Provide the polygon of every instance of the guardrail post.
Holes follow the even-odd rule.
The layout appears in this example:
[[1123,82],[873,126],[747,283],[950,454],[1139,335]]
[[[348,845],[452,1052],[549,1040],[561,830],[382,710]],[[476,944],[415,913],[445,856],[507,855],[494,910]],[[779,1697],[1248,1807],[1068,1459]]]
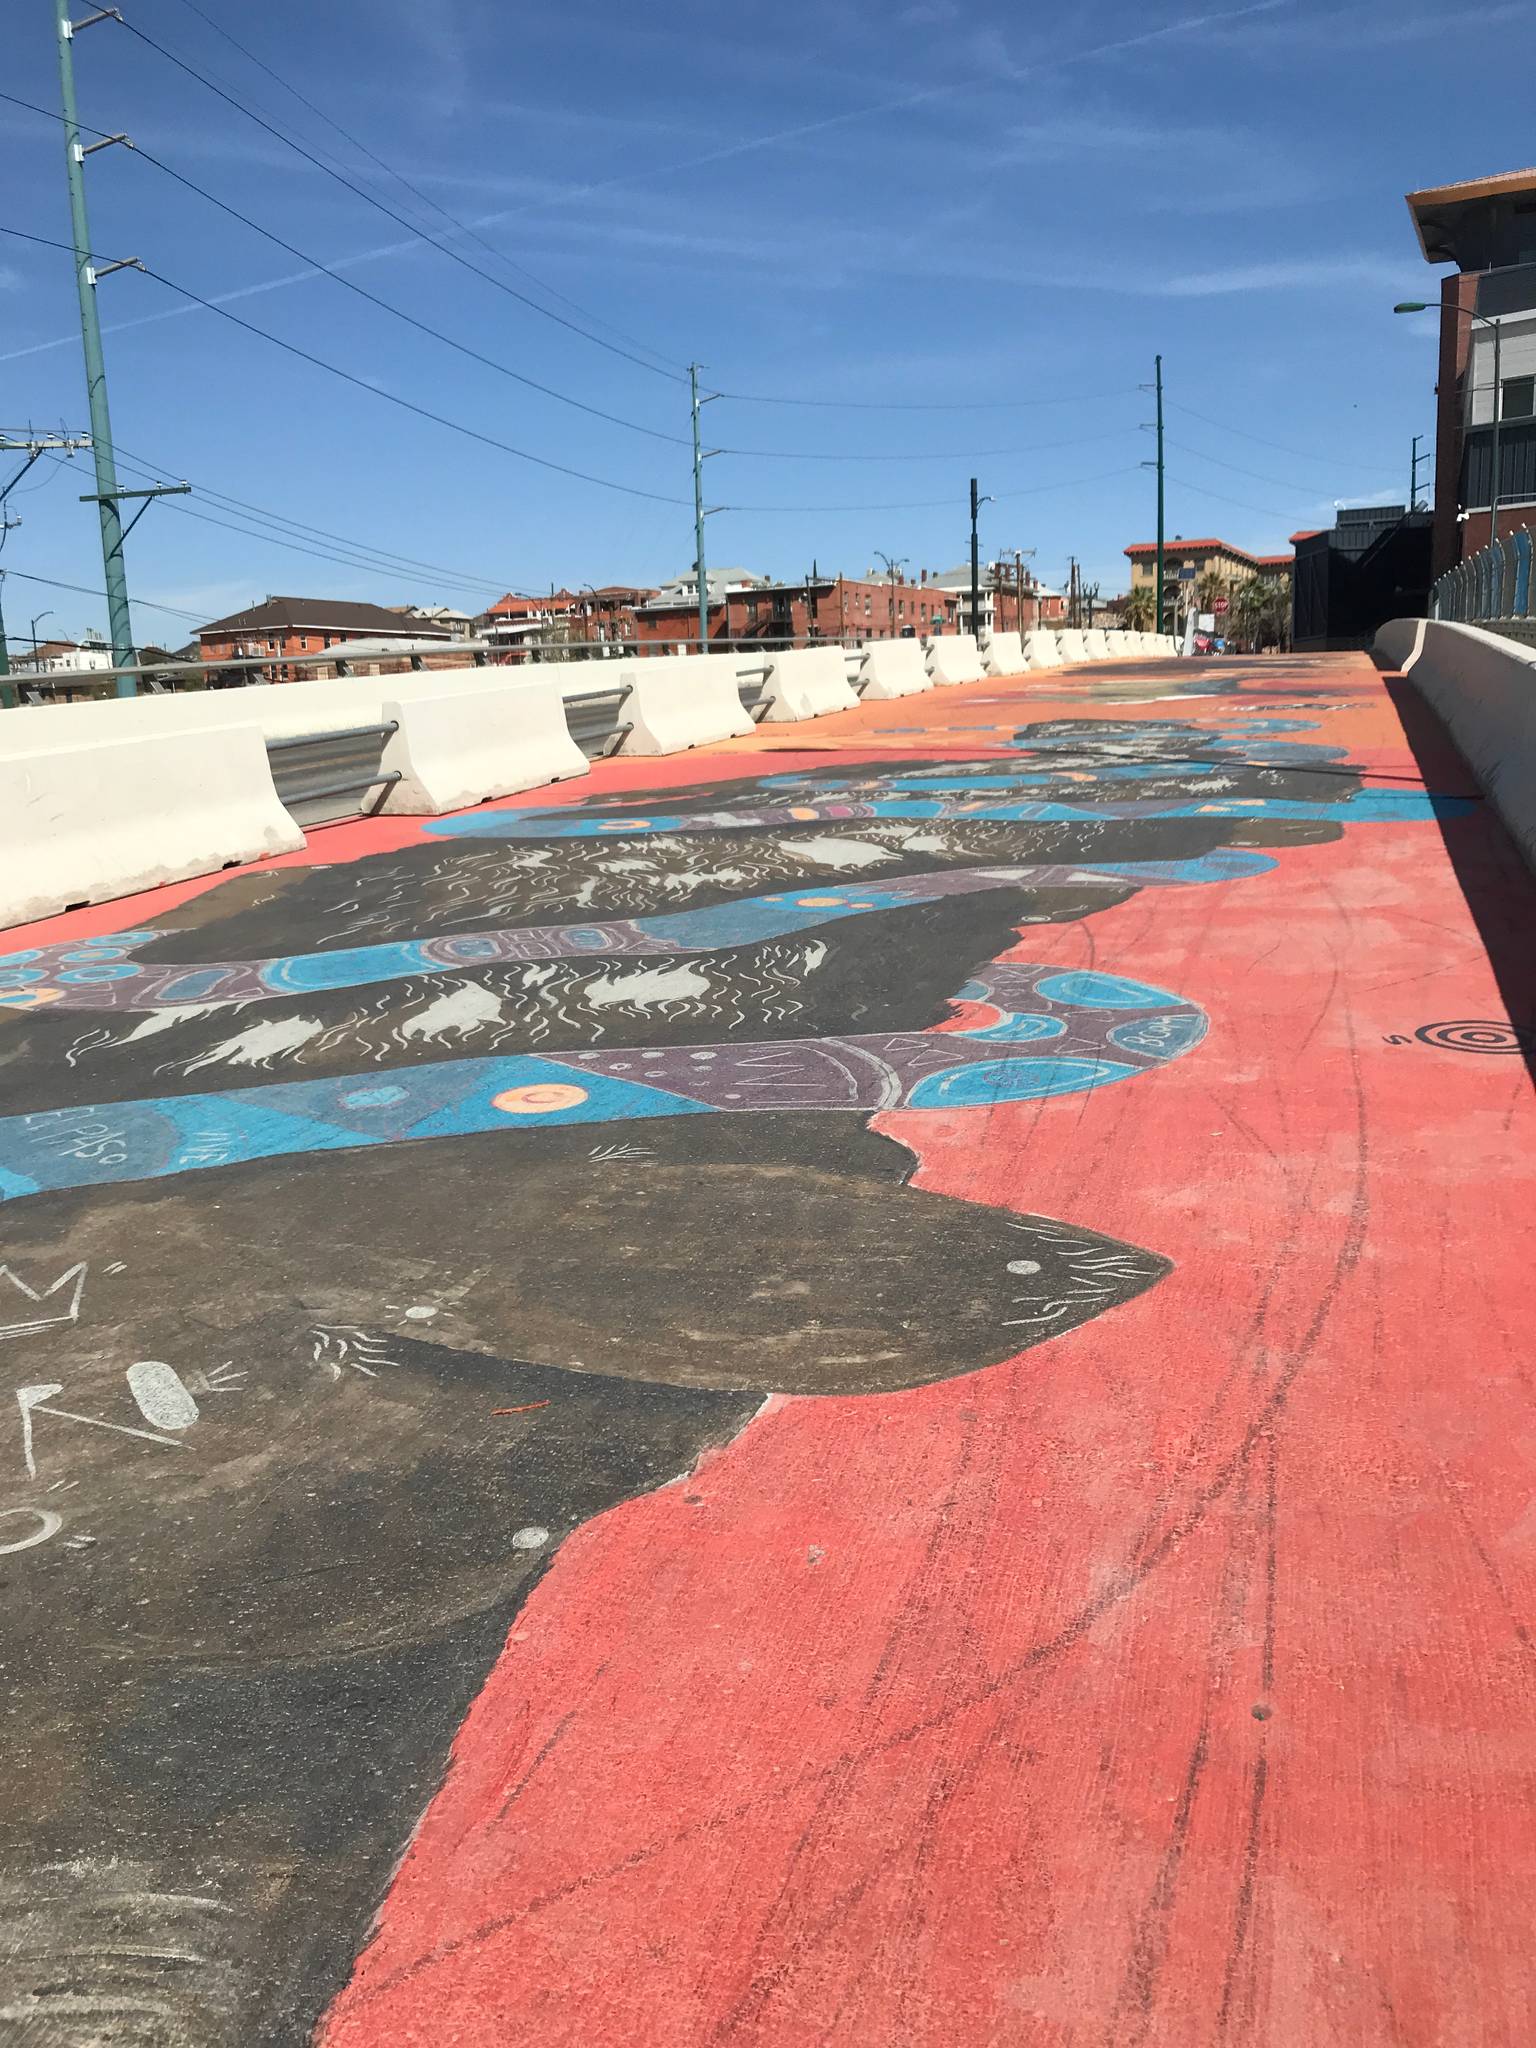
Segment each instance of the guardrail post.
[[1532,557],[1532,542],[1529,530],[1521,527],[1512,537],[1515,556],[1515,570],[1512,606],[1512,616],[1524,618],[1529,616]]

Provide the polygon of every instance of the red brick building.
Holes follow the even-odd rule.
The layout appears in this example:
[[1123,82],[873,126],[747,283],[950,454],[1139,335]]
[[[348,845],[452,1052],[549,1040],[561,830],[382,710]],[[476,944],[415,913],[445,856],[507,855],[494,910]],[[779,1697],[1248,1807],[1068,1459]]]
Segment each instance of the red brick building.
[[259,604],[201,627],[196,635],[203,664],[212,671],[222,662],[262,656],[276,657],[265,669],[230,670],[229,680],[295,681],[323,672],[318,664],[291,666],[283,657],[313,653],[351,641],[443,642],[445,657],[441,664],[428,656],[427,665],[453,665],[463,661],[450,634],[442,627],[407,619],[385,607],[343,600],[272,597]]
[[[710,648],[718,651],[871,638],[918,637],[955,630],[960,601],[956,594],[921,581],[829,577],[728,590],[711,596],[708,621]],[[648,599],[635,613],[636,636],[642,643],[681,645],[698,637],[697,600],[663,597]]]

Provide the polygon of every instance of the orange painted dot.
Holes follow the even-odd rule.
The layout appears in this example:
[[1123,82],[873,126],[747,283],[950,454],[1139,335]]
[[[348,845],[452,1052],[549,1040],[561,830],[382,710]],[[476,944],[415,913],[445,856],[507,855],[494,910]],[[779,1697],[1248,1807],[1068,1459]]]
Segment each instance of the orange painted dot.
[[5,992],[0,992],[0,1006],[22,1009],[41,1006],[59,999],[64,994],[62,990],[43,987]]
[[798,907],[843,907],[844,899],[834,896],[807,896],[795,900]]
[[815,808],[802,806],[791,808],[788,814],[791,819],[802,821],[813,821],[819,817],[819,813]]
[[625,819],[606,821],[601,824],[599,829],[606,832],[622,831],[647,827],[652,821],[644,818]]
[[502,1091],[491,1099],[491,1106],[502,1113],[517,1116],[543,1115],[577,1106],[588,1099],[589,1091],[571,1084],[543,1083],[522,1086]]

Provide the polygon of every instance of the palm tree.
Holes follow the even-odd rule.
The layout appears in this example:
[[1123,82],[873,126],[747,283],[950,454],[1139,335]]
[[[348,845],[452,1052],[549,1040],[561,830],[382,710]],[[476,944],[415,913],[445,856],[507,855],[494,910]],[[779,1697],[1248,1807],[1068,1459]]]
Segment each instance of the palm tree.
[[1144,583],[1133,586],[1120,605],[1120,616],[1123,627],[1130,631],[1145,632],[1157,630],[1155,589],[1152,585]]

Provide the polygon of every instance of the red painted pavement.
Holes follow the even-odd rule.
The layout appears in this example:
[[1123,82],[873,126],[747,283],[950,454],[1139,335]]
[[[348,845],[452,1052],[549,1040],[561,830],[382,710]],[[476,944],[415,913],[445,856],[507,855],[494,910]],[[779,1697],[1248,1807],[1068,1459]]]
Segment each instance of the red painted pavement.
[[[1206,1043],[1130,1088],[962,1114],[901,1113],[879,1124],[922,1157],[921,1183],[970,1200],[1044,1212],[1165,1253],[1176,1270],[1148,1295],[1010,1364],[906,1394],[777,1402],[700,1472],[579,1529],[521,1613],[347,1988],[320,2033],[324,2048],[713,2048],[1001,2048],[1001,2044],[1525,2044],[1536,2038],[1531,1590],[1536,1556],[1536,1440],[1531,1426],[1536,1113],[1525,1060],[1419,1041],[1421,1025],[1531,1017],[1536,891],[1491,818],[1349,828],[1336,844],[1281,850],[1274,873],[1222,887],[1151,890],[1079,924],[1031,928],[1021,955],[1151,980],[1205,1006]],[[1291,662],[1234,697],[1084,706],[1085,684],[997,683],[867,710],[816,728],[852,760],[936,743],[891,727],[1092,715],[1230,720],[1327,692],[1309,734],[1409,787],[1420,769],[1385,685],[1360,657]],[[604,787],[656,787],[729,771],[720,754],[601,771]],[[1437,789],[1466,788],[1460,764],[1416,729]],[[399,824],[318,836],[320,857],[338,858]],[[957,753],[978,754],[999,734],[953,733]]]
[[[705,1470],[578,1531],[521,1616],[386,1903],[378,1933],[321,2034],[326,2048],[475,2044],[956,2048],[1007,2043],[1524,2044],[1536,2037],[1530,1918],[1536,1887],[1530,1616],[1536,1545],[1536,1442],[1531,1427],[1536,1118],[1525,1061],[1421,1043],[1419,1025],[1510,1014],[1449,853],[1453,846],[1483,919],[1531,934],[1536,892],[1491,819],[1349,829],[1337,844],[1283,851],[1274,874],[1220,888],[1151,891],[1083,923],[1029,931],[1028,957],[1121,972],[1181,991],[1213,1018],[1207,1043],[1132,1089],[978,1112],[890,1115],[880,1126],[921,1154],[923,1185],[1084,1224],[1171,1255],[1174,1275],[1139,1301],[1011,1364],[903,1395],[778,1402]],[[1306,664],[1337,696],[1313,734],[1390,775],[1418,772],[1385,687],[1362,659]],[[1227,697],[1104,711],[1210,720],[1276,707]],[[1018,684],[1026,716],[1085,715]],[[1436,787],[1466,786],[1441,746]]]

